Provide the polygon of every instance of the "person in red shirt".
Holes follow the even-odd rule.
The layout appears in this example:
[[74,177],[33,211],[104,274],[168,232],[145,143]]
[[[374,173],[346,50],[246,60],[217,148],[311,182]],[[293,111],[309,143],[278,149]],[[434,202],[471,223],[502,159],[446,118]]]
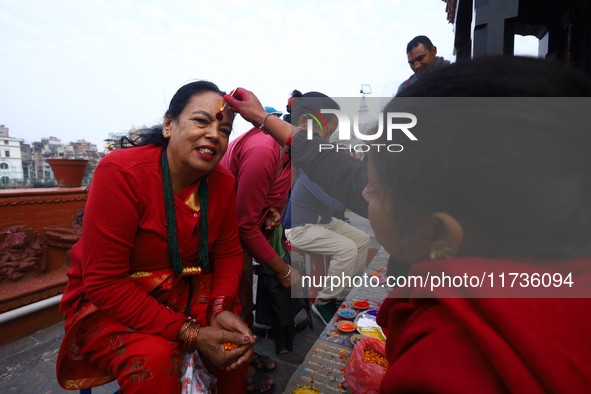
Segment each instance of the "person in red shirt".
[[[95,172],[84,214],[82,239],[72,248],[72,266],[68,273],[69,280],[59,308],[66,316],[65,335],[58,355],[57,375],[60,386],[72,390],[99,386],[116,379],[124,393],[180,393],[181,352],[191,353],[198,350],[207,368],[217,379],[218,393],[246,393],[247,380],[244,365],[253,353],[254,337],[239,317],[238,284],[242,269],[243,254],[238,235],[234,178],[224,167],[217,165],[226,151],[234,116],[227,105],[221,112],[222,92],[211,82],[199,81],[182,86],[172,99],[162,125],[133,133],[120,143],[135,146],[110,152],[99,164]],[[239,346],[229,351],[227,343]]]
[[[265,220],[274,214],[280,216],[286,204],[291,184],[291,163],[289,157],[275,140],[264,131],[264,125],[272,120],[280,119],[264,109],[266,115],[251,129],[230,143],[227,153],[221,163],[236,177],[236,185],[238,220],[240,240],[245,252],[244,267],[240,290],[243,309],[242,316],[246,323],[252,326],[254,305],[252,292],[253,284],[253,259],[265,267],[262,272],[273,272],[280,284],[279,288],[274,297],[266,297],[257,306],[257,321],[265,314],[276,314],[272,319],[267,317],[267,321],[281,322],[274,329],[276,352],[288,351],[291,346],[291,339],[286,338],[288,334],[288,325],[293,325],[293,319],[298,310],[292,304],[290,287],[301,282],[300,274],[287,265],[268,242],[273,232],[266,229]],[[267,356],[257,355],[250,363],[256,368],[263,371],[269,371],[275,369],[275,362]],[[315,91],[303,94],[295,89],[288,105],[288,112],[293,103],[301,97],[308,98],[318,97],[325,101],[333,101],[323,94]],[[263,392],[273,384],[271,380],[263,375]],[[264,301],[265,307],[260,307]],[[265,281],[259,281],[259,285]]]
[[[396,287],[378,311],[378,323],[387,331],[386,354],[389,365],[381,380],[380,393],[575,393],[591,391],[591,338],[589,334],[591,297],[591,159],[588,153],[591,137],[587,129],[591,81],[584,75],[557,62],[530,58],[502,57],[473,59],[430,72],[387,104],[382,113],[407,112],[417,116],[416,141],[395,137],[392,141],[404,144],[404,152],[370,151],[367,175],[350,180],[353,185],[370,178],[363,192],[371,225],[377,239],[390,255],[410,265],[410,278],[451,277],[462,279],[462,283],[440,287],[404,286]],[[308,176],[328,193],[348,193],[336,182],[343,166],[328,165],[336,155],[334,151],[309,155]],[[280,144],[289,146],[293,153],[312,152],[318,141],[306,139],[304,132],[294,136],[290,125],[273,120],[266,128]],[[249,92],[238,90],[237,99],[229,102],[246,119],[256,123],[264,115],[257,98]],[[374,143],[390,144],[386,133]],[[520,274],[513,286],[508,279],[511,274]],[[464,276],[471,280],[462,286]]]

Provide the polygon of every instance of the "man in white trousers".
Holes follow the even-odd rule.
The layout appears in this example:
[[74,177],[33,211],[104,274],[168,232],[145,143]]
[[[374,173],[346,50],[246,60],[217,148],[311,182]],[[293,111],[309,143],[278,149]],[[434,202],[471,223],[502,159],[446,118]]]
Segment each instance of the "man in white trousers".
[[[368,235],[336,217],[344,217],[345,206],[327,194],[316,184],[310,181],[303,171],[299,169],[297,182],[293,186],[286,216],[285,226],[292,229],[285,231],[291,244],[302,251],[331,256],[331,260],[327,276],[350,277],[352,282],[353,277],[362,274],[366,264],[370,240]],[[337,311],[336,301],[337,297],[346,295],[350,289],[344,286],[349,283],[342,283],[337,287],[331,287],[330,279],[326,286],[318,293],[315,304],[311,307],[326,325]]]

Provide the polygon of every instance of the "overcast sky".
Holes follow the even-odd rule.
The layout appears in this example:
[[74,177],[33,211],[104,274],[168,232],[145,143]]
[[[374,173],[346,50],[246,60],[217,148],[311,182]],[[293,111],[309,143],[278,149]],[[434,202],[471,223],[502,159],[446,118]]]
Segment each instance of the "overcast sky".
[[[453,26],[446,21],[445,2],[438,0],[330,1],[250,1],[116,0],[0,0],[0,122],[10,129],[10,136],[33,142],[52,135],[66,143],[82,138],[102,147],[102,141],[111,133],[123,133],[133,126],[152,125],[160,122],[174,92],[185,83],[200,79],[212,81],[227,92],[239,85],[254,91],[264,104],[283,111],[291,90],[297,89],[303,92],[316,90],[335,97],[359,97],[360,84],[371,84],[374,96],[390,96],[411,73],[406,61],[405,47],[409,40],[420,33],[429,36],[437,47],[439,54],[453,62]],[[529,38],[516,40],[516,53],[536,55],[537,40]],[[236,122],[233,137],[247,131],[248,125],[242,120]]]

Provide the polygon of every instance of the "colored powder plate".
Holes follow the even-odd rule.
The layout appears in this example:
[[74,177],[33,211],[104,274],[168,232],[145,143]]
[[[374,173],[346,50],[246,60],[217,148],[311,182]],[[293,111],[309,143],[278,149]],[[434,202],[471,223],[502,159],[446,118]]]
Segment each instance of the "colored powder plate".
[[344,319],[354,319],[356,315],[356,312],[352,310],[347,308],[348,309],[342,309],[338,312],[340,317]]
[[355,330],[356,328],[357,327],[353,324],[349,322],[345,321],[340,321],[342,322],[337,323],[337,328],[342,331],[345,332],[351,332]]
[[291,393],[294,394],[320,394],[320,391],[315,388],[311,386],[299,386]]
[[359,328],[358,331],[359,331],[364,335],[368,337],[377,339],[385,343],[386,339],[386,338],[381,329],[377,328]]
[[370,304],[368,303],[370,302],[359,300],[353,302],[353,306],[358,309],[365,309],[369,308]]
[[368,274],[372,276],[376,276],[376,277],[381,275],[381,272],[377,271],[370,271]]

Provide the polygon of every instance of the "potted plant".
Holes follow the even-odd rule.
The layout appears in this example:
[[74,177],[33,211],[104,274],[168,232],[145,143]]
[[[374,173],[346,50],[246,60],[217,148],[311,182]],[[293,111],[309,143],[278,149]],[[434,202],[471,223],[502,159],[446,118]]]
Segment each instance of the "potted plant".
[[51,167],[59,187],[81,187],[83,179],[88,160],[84,159],[46,159],[47,162]]

